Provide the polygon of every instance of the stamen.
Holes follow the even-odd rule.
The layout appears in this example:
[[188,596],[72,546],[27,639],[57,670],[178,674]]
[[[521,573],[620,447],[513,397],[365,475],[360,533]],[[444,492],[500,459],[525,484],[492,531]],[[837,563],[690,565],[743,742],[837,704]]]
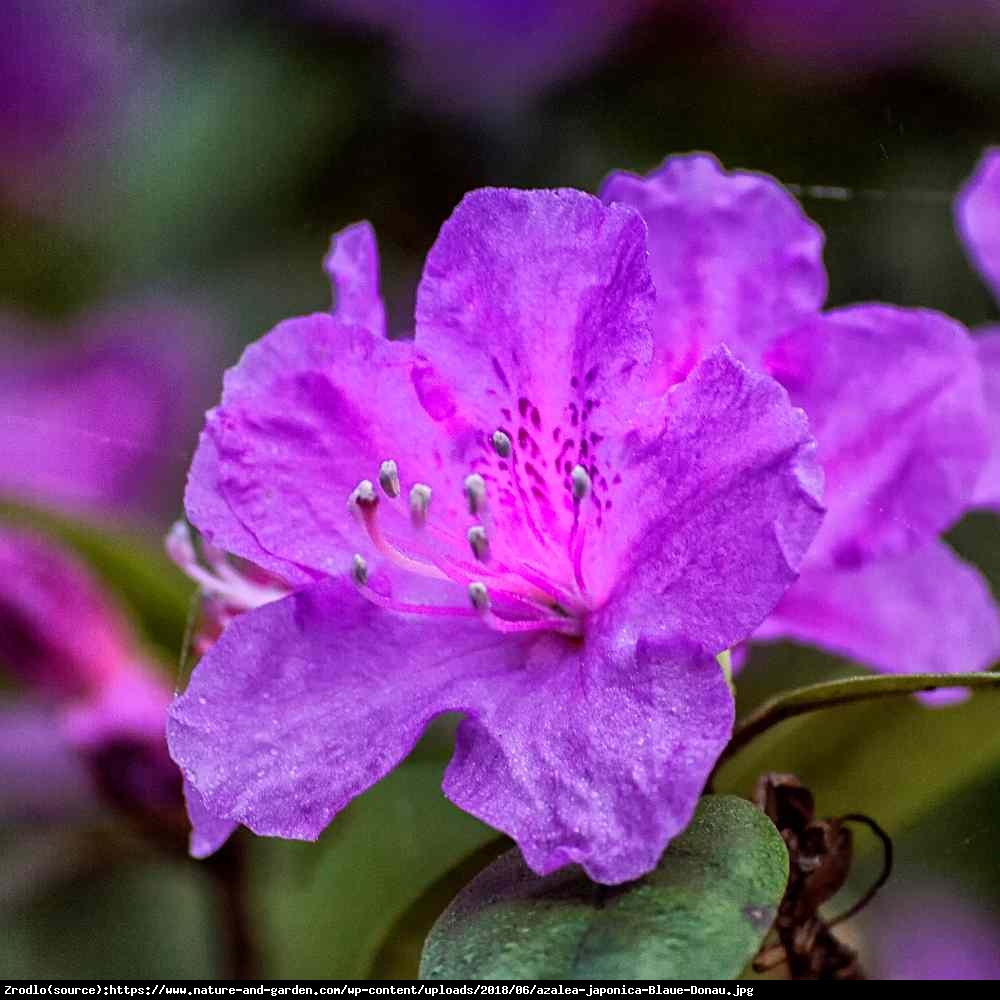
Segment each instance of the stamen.
[[468,502],[470,514],[477,515],[484,511],[486,506],[486,485],[482,476],[476,472],[466,477],[464,481],[464,493]]
[[488,562],[490,557],[490,547],[486,529],[480,525],[476,525],[469,528],[467,537],[475,557],[479,562]]
[[366,560],[359,554],[354,554],[352,562],[351,575],[354,582],[360,586],[365,586],[368,582],[368,566]]
[[370,480],[362,480],[349,496],[348,501],[349,509],[359,511],[363,513],[374,508],[378,503],[378,496]]
[[409,499],[412,523],[417,527],[421,527],[426,523],[428,510],[432,495],[431,488],[418,482],[411,488]]
[[474,581],[468,585],[468,594],[473,607],[476,611],[483,612],[489,611],[491,603],[488,590],[485,584],[480,581]]
[[508,435],[504,432],[498,429],[492,435],[491,442],[496,453],[502,458],[507,458],[511,453],[512,447],[512,443]]
[[398,600],[379,593],[366,584],[362,584],[355,580],[359,593],[372,603],[387,610],[403,613],[437,617],[470,617],[478,614],[473,608],[415,604]]
[[583,466],[578,464],[574,466],[570,474],[572,493],[574,500],[580,502],[590,495],[592,485],[591,478],[587,471]]
[[379,474],[379,483],[383,490],[389,498],[396,499],[400,494],[401,490],[397,464],[394,460],[386,460],[381,463]]

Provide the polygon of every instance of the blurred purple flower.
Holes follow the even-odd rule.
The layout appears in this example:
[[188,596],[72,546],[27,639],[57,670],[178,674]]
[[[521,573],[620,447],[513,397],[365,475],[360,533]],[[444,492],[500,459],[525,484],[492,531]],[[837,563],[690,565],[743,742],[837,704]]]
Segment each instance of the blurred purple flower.
[[[1000,149],[991,149],[986,152],[972,177],[961,191],[955,206],[957,227],[970,258],[1000,304]],[[977,352],[983,369],[984,387],[989,410],[992,439],[991,458],[978,483],[976,497],[977,503],[1000,512],[1000,324],[983,328],[976,341]]]
[[504,110],[591,66],[638,20],[663,0],[424,0],[419,4],[408,0],[299,0],[300,6],[312,14],[363,25],[390,37],[398,53],[401,73],[417,95],[453,111]]
[[[829,74],[846,75],[869,72],[880,67],[932,53],[1000,32],[1000,5],[994,0],[752,0],[707,0],[713,19],[746,50],[807,74]],[[706,0],[690,0],[694,10],[702,11]]]
[[617,884],[655,866],[666,842],[685,826],[733,724],[733,696],[713,656],[752,632],[788,587],[822,517],[812,442],[804,419],[772,379],[748,371],[723,350],[713,353],[668,395],[649,392],[651,290],[643,222],[634,212],[575,191],[491,190],[469,194],[446,224],[428,257],[417,298],[416,341],[389,341],[382,332],[371,229],[353,226],[326,262],[337,291],[336,313],[287,320],[252,347],[227,375],[221,405],[211,412],[189,478],[186,510],[209,544],[264,568],[297,590],[233,620],[195,671],[186,693],[173,704],[168,730],[171,751],[212,812],[265,834],[314,840],[342,807],[398,765],[436,715],[464,712],[443,790],[458,806],[516,838],[530,866],[543,873],[577,861],[598,881]]
[[987,911],[943,886],[938,888],[925,887],[919,891],[908,892],[890,902],[888,898],[878,908],[878,919],[873,924],[874,970],[880,978],[890,980],[1000,980],[1000,952],[997,947],[1000,936],[1000,914]]
[[55,185],[64,180],[68,161],[78,157],[97,142],[107,118],[114,112],[125,80],[127,49],[115,19],[111,16],[115,6],[91,0],[5,0],[3,12],[4,39],[0,51],[0,180],[0,191],[20,201],[37,193],[48,181]]
[[9,317],[0,318],[0,496],[81,514],[153,519],[161,513],[158,498],[170,492],[172,472],[178,472],[187,457],[206,398],[205,359],[213,354],[206,323],[192,312],[175,306],[153,303],[100,313],[84,319],[65,341],[47,340],[35,327]]
[[[4,815],[60,810],[60,789],[70,788],[72,801],[82,804],[89,797],[108,803],[156,827],[180,827],[183,822],[180,775],[167,752],[164,729],[170,691],[136,641],[126,620],[90,573],[75,557],[40,536],[0,527],[0,664],[21,682],[29,696],[4,710],[0,757],[5,786],[15,782],[28,792],[27,797],[4,794]],[[235,826],[215,824],[215,850]],[[47,807],[37,789],[46,791]]]
[[864,304],[821,313],[827,289],[821,233],[779,183],[763,175],[724,171],[710,155],[674,156],[646,177],[614,173],[603,186],[603,200],[636,207],[648,224],[651,272],[658,294],[654,323],[657,369],[663,389],[684,377],[699,360],[724,343],[745,364],[773,375],[809,417],[825,473],[827,517],[804,562],[800,578],[755,636],[759,640],[790,638],[822,646],[888,672],[954,672],[988,668],[1000,654],[1000,618],[985,580],[937,538],[967,511],[989,452],[989,423],[974,342],[960,324],[933,311]]

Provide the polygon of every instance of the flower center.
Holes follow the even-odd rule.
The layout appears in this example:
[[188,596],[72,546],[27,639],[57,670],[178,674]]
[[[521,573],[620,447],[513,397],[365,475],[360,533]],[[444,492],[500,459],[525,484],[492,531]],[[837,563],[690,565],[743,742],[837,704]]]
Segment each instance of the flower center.
[[[547,553],[542,565],[518,554],[517,538],[497,538],[497,532],[512,531],[511,522],[491,517],[487,482],[479,472],[470,473],[463,482],[464,505],[475,522],[465,530],[433,518],[432,487],[416,481],[405,492],[395,460],[382,461],[376,485],[370,480],[362,480],[349,496],[348,507],[390,569],[428,580],[454,584],[464,592],[460,600],[449,603],[407,601],[373,586],[367,561],[359,554],[354,557],[350,575],[359,592],[377,606],[403,613],[447,617],[476,617],[493,630],[504,633],[547,631],[570,636],[582,636],[585,617],[594,603],[583,578],[582,557],[588,498],[592,491],[591,475],[583,465],[572,466],[567,481],[567,500],[573,510],[572,527],[567,540],[548,538],[526,502],[520,505],[521,523],[534,540],[520,549]],[[510,459],[514,447],[506,432],[497,429],[488,440],[500,460]]]

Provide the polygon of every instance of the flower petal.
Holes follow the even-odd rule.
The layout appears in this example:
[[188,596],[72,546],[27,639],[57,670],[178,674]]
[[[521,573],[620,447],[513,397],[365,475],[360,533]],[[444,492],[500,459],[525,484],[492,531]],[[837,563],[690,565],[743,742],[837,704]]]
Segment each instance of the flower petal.
[[776,342],[765,357],[766,368],[787,388],[793,401],[808,413],[826,478],[827,519],[810,555],[810,563],[856,567],[873,558],[901,554],[926,544],[960,517],[970,504],[972,493],[987,457],[989,443],[981,376],[972,341],[962,325],[934,311],[865,305],[838,310],[805,323]]
[[[364,550],[364,533],[347,512],[348,496],[362,479],[377,480],[381,461],[395,459],[406,491],[414,481],[430,482],[435,491],[435,509],[442,513],[461,507],[463,466],[454,465],[451,440],[422,412],[410,380],[412,343],[389,341],[362,328],[346,326],[326,313],[284,321],[246,351],[237,366],[227,373],[221,406],[210,414],[207,431],[218,453],[217,484],[229,509],[263,550],[280,559],[319,572],[346,571],[352,554]],[[191,518],[220,546],[219,535],[233,536],[231,520],[214,505],[211,518]]]
[[805,570],[754,639],[769,640],[787,638],[822,647],[888,673],[945,673],[968,672],[989,668],[1000,656],[1000,615],[986,582],[978,571],[958,558],[944,543],[935,541],[911,554],[872,563],[855,571],[820,568]]
[[1000,148],[995,148],[987,151],[978,164],[974,174],[961,191],[955,205],[956,224],[971,260],[999,300],[1000,298]]
[[446,795],[459,806],[515,838],[530,868],[543,875],[569,863],[580,863],[593,880],[612,885],[642,876],[654,867],[670,839],[686,827],[717,758],[730,738],[734,715],[733,698],[718,664],[689,643],[629,637],[615,617],[593,623],[582,652],[561,641],[538,643],[523,671],[497,678],[486,702],[459,727],[455,756],[443,780]]
[[73,556],[38,536],[4,528],[0,533],[0,661],[30,687],[62,700],[89,695],[109,684],[116,675],[129,672],[134,653],[130,631],[126,621],[85,566]]
[[769,613],[795,578],[804,553],[822,523],[821,474],[815,459],[815,446],[804,413],[792,407],[784,390],[770,377],[751,372],[720,347],[667,395],[660,433],[651,440],[636,439],[622,454],[615,472],[623,478],[613,508],[605,512],[604,533],[585,561],[585,579],[618,581],[610,601],[622,601],[634,619],[657,621],[663,632],[684,638],[715,654],[746,638]]
[[387,333],[385,307],[379,292],[379,260],[375,232],[369,222],[359,222],[344,229],[334,235],[323,263],[324,269],[330,278],[334,294],[333,315],[345,324],[362,326],[377,336],[385,337]]
[[[647,392],[642,375],[652,354],[648,320],[654,298],[646,264],[645,230],[640,217],[624,206],[605,207],[594,197],[575,191],[523,191],[487,189],[467,195],[444,227],[429,255],[418,293],[415,380],[423,405],[436,420],[465,426],[484,443],[476,468],[497,500],[491,512],[500,536],[524,539],[540,551],[527,554],[537,562],[545,560],[542,538],[562,549],[572,530],[573,514],[570,473],[576,463],[594,470],[600,463],[601,442],[619,435],[621,421],[632,418],[636,402]],[[513,444],[510,458],[495,456],[487,443],[495,430],[502,430]]]
[[658,383],[665,386],[683,379],[700,359],[723,343],[744,363],[758,368],[761,353],[775,336],[821,309],[828,286],[822,260],[823,232],[807,218],[794,198],[769,176],[741,171],[725,172],[714,156],[697,155],[671,157],[645,178],[623,172],[613,173],[602,186],[601,197],[607,202],[623,202],[639,210],[649,229],[650,267],[657,295],[654,328]]
[[349,801],[382,778],[408,754],[431,719],[442,712],[462,709],[492,685],[496,676],[518,668],[526,644],[492,632],[477,619],[431,620],[386,613],[366,601],[346,582],[331,579],[237,618],[196,668],[186,692],[172,705],[167,729],[171,753],[211,815],[240,822],[259,834],[313,840]]
[[183,791],[192,828],[189,847],[191,856],[197,859],[204,859],[222,847],[240,824],[212,815],[205,806],[202,796],[192,784],[185,779],[183,783]]
[[986,401],[991,438],[990,459],[981,474],[976,487],[975,498],[977,505],[989,507],[1000,512],[1000,327],[991,327],[975,340],[978,359],[982,368],[984,396]]

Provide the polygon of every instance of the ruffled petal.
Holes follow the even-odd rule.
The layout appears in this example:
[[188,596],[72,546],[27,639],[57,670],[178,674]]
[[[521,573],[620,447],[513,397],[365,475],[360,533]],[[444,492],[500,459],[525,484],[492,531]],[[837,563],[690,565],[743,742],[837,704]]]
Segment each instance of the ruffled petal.
[[644,178],[624,172],[613,173],[602,186],[601,197],[607,202],[625,202],[641,212],[649,231],[650,267],[657,295],[654,327],[657,380],[664,387],[684,378],[700,359],[723,343],[744,363],[758,368],[761,353],[775,336],[818,311],[826,298],[827,281],[822,259],[823,232],[809,220],[793,197],[769,176],[740,171],[726,172],[712,155],[673,156]]
[[981,375],[971,338],[961,324],[933,311],[866,305],[838,310],[803,324],[775,343],[764,358],[767,368],[788,390],[793,401],[808,413],[826,478],[827,518],[810,555],[810,563],[855,567],[875,558],[901,554],[923,546],[963,515],[987,457],[989,442]]
[[750,371],[720,347],[666,396],[660,431],[653,439],[628,441],[613,474],[621,479],[612,509],[604,511],[604,532],[584,562],[586,581],[614,581],[610,602],[622,602],[625,618],[656,621],[663,632],[684,638],[715,654],[746,638],[769,613],[796,577],[801,561],[822,520],[822,476],[815,459],[815,446],[804,414],[790,404],[786,393],[771,377]]
[[978,480],[975,493],[975,501],[977,505],[988,507],[1000,512],[1000,327],[990,327],[976,339],[977,356],[981,366],[989,427],[991,436],[990,457]]
[[[523,191],[487,189],[467,195],[444,227],[429,255],[418,293],[415,380],[424,408],[445,427],[465,427],[478,448],[469,449],[470,468],[483,476],[490,494],[492,531],[500,557],[512,552],[538,565],[552,565],[553,552],[566,553],[574,519],[570,474],[575,465],[583,465],[595,479],[601,474],[605,446],[625,432],[646,389],[643,376],[652,353],[648,321],[653,300],[646,262],[645,229],[639,216],[624,206],[605,207],[594,197],[575,191]],[[496,455],[489,439],[498,429],[510,440],[510,455]]]
[[430,720],[444,711],[463,710],[488,695],[496,677],[518,669],[527,644],[493,632],[476,619],[431,620],[387,613],[364,600],[349,583],[331,579],[237,618],[195,669],[187,690],[171,707],[167,733],[171,753],[211,816],[241,823],[260,834],[314,840],[339,810],[390,771],[409,753]]
[[579,863],[593,880],[611,885],[640,877],[655,866],[670,839],[686,827],[717,758],[730,738],[734,714],[732,695],[717,663],[691,644],[634,634],[613,614],[592,622],[582,652],[561,641],[536,644],[524,669],[496,679],[485,702],[459,728],[455,755],[443,780],[446,795],[464,809],[515,838],[530,868],[543,875],[569,863]]
[[212,815],[206,807],[200,793],[186,778],[183,783],[183,792],[192,829],[190,834],[189,847],[191,856],[197,859],[203,859],[214,853],[223,846],[240,824]]
[[819,568],[805,570],[754,639],[769,640],[787,638],[821,647],[888,673],[949,673],[977,671],[990,667],[1000,656],[1000,615],[986,582],[978,570],[959,559],[944,543],[935,541],[917,551],[902,557],[877,561],[854,571]]
[[383,337],[387,336],[385,307],[379,292],[379,260],[375,232],[368,222],[359,222],[344,229],[334,235],[323,263],[324,269],[331,280],[334,297],[332,312],[337,319],[348,325],[362,326],[376,336]]
[[961,191],[955,205],[956,224],[967,251],[973,263],[999,300],[1000,298],[1000,148],[994,148],[987,151],[980,161],[973,175]]
[[[217,452],[216,486],[229,510],[262,549],[283,561],[323,573],[346,572],[352,553],[365,550],[363,531],[348,513],[348,496],[362,479],[377,480],[381,461],[397,460],[404,491],[417,480],[433,485],[435,510],[442,515],[461,507],[464,466],[455,464],[452,451],[459,446],[420,409],[410,380],[412,343],[391,342],[360,327],[347,327],[326,313],[285,321],[249,349],[226,377],[222,403],[210,416],[206,429]],[[220,546],[217,536],[234,533],[231,519],[224,513],[220,522],[216,503],[211,521],[203,517],[195,522]],[[280,565],[263,564],[283,576]]]

